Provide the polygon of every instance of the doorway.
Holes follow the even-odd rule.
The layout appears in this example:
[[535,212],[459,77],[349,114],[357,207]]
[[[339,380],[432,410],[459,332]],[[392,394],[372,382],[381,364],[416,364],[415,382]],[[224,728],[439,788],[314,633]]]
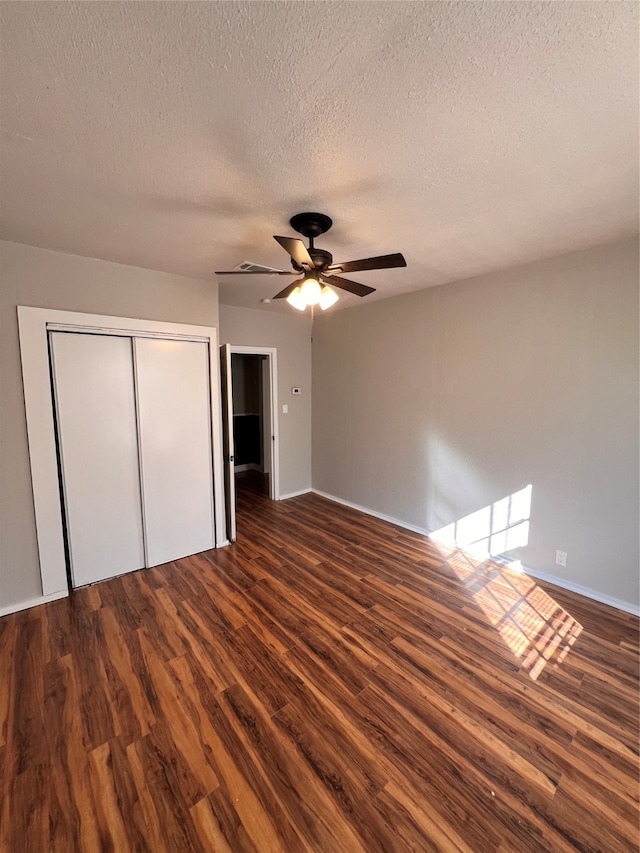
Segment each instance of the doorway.
[[225,496],[228,540],[232,542],[236,537],[235,513],[237,492],[258,491],[274,501],[279,499],[278,439],[277,430],[277,374],[276,349],[226,345],[220,348],[221,357],[224,460],[225,464]]
[[[234,477],[237,488],[248,487],[265,494],[270,494],[270,428],[265,432],[265,426],[269,426],[265,411],[268,413],[268,398],[265,407],[264,392],[265,378],[263,374],[268,356],[232,352],[231,361],[233,414],[234,460]],[[268,373],[266,383],[268,392]]]

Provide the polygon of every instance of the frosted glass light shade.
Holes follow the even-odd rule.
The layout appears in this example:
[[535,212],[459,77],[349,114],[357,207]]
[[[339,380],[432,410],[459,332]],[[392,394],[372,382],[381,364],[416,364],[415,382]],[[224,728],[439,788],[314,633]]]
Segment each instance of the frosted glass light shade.
[[301,293],[307,305],[315,305],[319,303],[321,295],[321,288],[319,282],[314,278],[306,278],[301,285]]
[[300,286],[296,286],[295,288],[287,298],[287,302],[295,308],[301,311],[305,310],[307,303],[305,299],[302,294]]
[[322,287],[319,303],[322,310],[325,310],[337,302],[339,298],[336,292],[330,287],[326,285]]

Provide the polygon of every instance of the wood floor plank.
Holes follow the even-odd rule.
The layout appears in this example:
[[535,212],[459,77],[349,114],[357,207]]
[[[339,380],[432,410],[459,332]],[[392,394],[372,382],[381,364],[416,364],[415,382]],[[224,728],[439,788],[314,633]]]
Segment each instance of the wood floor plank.
[[[210,622],[195,609],[191,601],[185,601],[177,610],[178,617],[187,630],[191,633],[190,647],[195,656],[199,658],[203,655],[208,662],[204,670],[207,674],[212,686],[213,692],[218,693],[235,683],[238,678],[238,667],[229,652],[229,633],[215,624]],[[195,654],[196,646],[200,647],[201,653]]]
[[510,714],[506,708],[493,698],[493,692],[476,690],[471,683],[460,680],[446,665],[440,664],[436,656],[429,656],[419,652],[400,637],[392,642],[391,647],[399,652],[393,663],[408,671],[415,666],[420,691],[428,693],[430,706],[446,709],[446,713],[454,715],[460,728],[482,740],[490,749],[509,750],[512,756],[511,766],[523,761],[520,771],[523,775],[529,774],[531,783],[538,784],[552,798],[561,773],[560,758],[565,743],[547,737],[541,726],[539,717],[533,717],[534,724],[528,723],[526,712],[517,716]]
[[175,763],[175,753],[168,727],[163,723],[154,728],[152,733],[129,745],[126,750],[132,779],[137,790],[149,837],[160,836],[160,846],[156,848],[151,846],[139,848],[143,850],[176,851],[193,851],[197,853],[205,853],[208,849],[204,839],[199,837],[189,809],[190,804],[184,794],[184,770]]
[[163,807],[165,794],[154,789],[153,778],[147,771],[147,762],[140,758],[148,741],[136,741],[126,746],[126,754],[131,776],[138,798],[130,817],[143,825],[148,849],[161,853],[171,846],[184,843],[184,834],[182,828],[176,822],[179,809]]
[[99,836],[90,789],[90,768],[84,739],[82,722],[78,713],[79,701],[77,678],[74,668],[72,655],[68,654],[52,661],[47,665],[45,673],[45,711],[49,746],[51,783],[50,790],[49,822],[52,828],[51,839],[53,849],[67,850],[82,849],[97,849],[99,845]]
[[480,790],[471,778],[454,763],[448,764],[446,758],[433,744],[427,741],[395,703],[391,704],[386,697],[372,687],[368,687],[358,695],[353,719],[367,732],[370,725],[375,730],[377,737],[369,740],[377,746],[378,762],[383,765],[391,782],[412,791],[419,802],[423,801],[435,810],[437,816],[429,818],[429,808],[425,813],[425,819],[434,819],[436,826],[447,826],[449,835],[461,837],[477,853],[493,853],[501,837],[487,816],[487,787]]
[[190,596],[189,601],[206,601],[210,606],[215,605],[214,613],[209,615],[209,619],[213,617],[216,623],[226,630],[232,631],[243,626],[246,622],[246,618],[234,595],[235,591],[241,592],[243,588],[228,580],[218,572],[211,571],[211,564],[206,555],[194,555],[193,562],[194,568],[198,570],[197,578],[200,583],[200,593],[196,596]]
[[292,703],[280,711],[274,718],[286,736],[292,741],[343,814],[349,817],[349,822],[360,838],[362,846],[367,850],[376,849],[394,851],[401,850],[400,841],[395,839],[382,815],[373,810],[368,810],[365,816],[361,807],[383,789],[388,780],[381,775],[378,769],[360,761],[359,748],[357,744],[342,737],[338,728],[331,725],[320,705],[308,696],[303,703]]
[[[100,839],[100,849],[119,851],[128,851],[132,849],[127,828],[132,823],[121,807],[120,799],[123,775],[119,750],[112,751],[111,743],[102,744],[91,751],[89,758],[91,768],[90,777]],[[126,809],[131,802],[122,803]]]
[[110,688],[101,651],[105,641],[98,612],[85,605],[85,598],[75,593],[72,605],[73,610],[70,627],[72,640],[71,651],[77,680],[79,708],[84,731],[84,739],[88,749],[93,749],[113,739],[117,734],[117,726],[111,701]]
[[[405,809],[422,831],[422,840],[416,849],[434,849],[443,853],[450,851],[458,853],[476,853],[475,849],[468,845],[462,837],[424,797],[417,798],[410,785],[402,782],[390,781],[378,797],[387,796],[393,798],[401,807]],[[408,850],[415,840],[410,836],[405,838]]]
[[[189,695],[198,697],[194,704],[199,710],[200,729],[211,748],[215,763],[215,770],[222,783],[220,796],[226,804],[226,811],[236,813],[243,831],[258,850],[278,851],[288,849],[284,842],[293,843],[296,850],[299,845],[298,834],[291,835],[291,827],[283,808],[274,796],[270,787],[257,771],[257,759],[237,735],[221,703],[223,698],[213,696],[205,675],[186,657],[180,662],[175,662],[174,667],[179,667],[181,685],[188,687]],[[209,803],[216,802],[216,797],[209,796]]]
[[584,801],[575,797],[576,790],[561,784],[551,809],[552,816],[559,826],[571,825],[572,839],[577,849],[586,853],[605,851],[609,853],[630,853],[637,850],[638,843],[637,820],[634,828],[629,827],[626,834],[631,834],[632,841],[620,835],[620,825],[603,820],[602,810],[594,807],[592,803],[585,805]]
[[597,780],[600,784],[613,790],[621,797],[627,799],[636,806],[640,800],[640,785],[637,785],[637,763],[635,759],[625,758],[613,753],[608,749],[581,732],[577,732],[572,742],[570,766],[584,766],[589,768],[590,777]]
[[330,797],[309,769],[302,763],[292,760],[295,746],[281,736],[276,724],[262,713],[259,708],[244,691],[241,685],[236,685],[226,691],[224,699],[230,711],[235,731],[250,742],[253,750],[259,758],[261,770],[270,787],[285,809],[289,818],[308,848],[320,850],[337,850],[364,851],[351,827],[342,820],[339,812],[333,805]]
[[192,807],[191,814],[200,836],[206,840],[212,850],[222,853],[260,853],[261,848],[255,844],[248,832],[245,823],[234,807],[232,799],[224,790],[218,789]]
[[46,772],[42,766],[34,765],[11,778],[4,788],[0,809],[0,853],[16,853],[14,851],[49,850],[49,808],[51,792],[45,777]]
[[[198,712],[184,695],[170,665],[166,665],[145,630],[140,628],[140,640],[144,656],[159,702],[162,721],[171,721],[170,732],[165,740],[165,748],[177,753],[173,763],[181,768],[180,778],[183,796],[189,807],[218,787],[219,782],[212,765],[211,746],[203,739],[198,718]],[[166,732],[167,728],[156,725],[153,729],[152,740],[157,739],[159,731]]]
[[18,617],[12,614],[0,620],[0,648],[3,652],[0,656],[0,684],[2,688],[0,692],[0,746],[5,746],[7,739],[7,734],[9,722],[10,698],[14,693],[13,679],[14,675],[14,658],[16,651],[16,638]]
[[638,618],[457,551],[446,551],[425,537],[310,493],[284,502],[269,502],[246,474],[238,489],[238,539],[235,544],[77,590],[68,598],[0,619],[0,852],[5,853],[143,853],[457,853],[630,853],[638,849],[639,787],[639,633]]
[[[17,618],[15,638],[12,648],[13,664],[9,682],[10,690],[7,705],[5,760],[2,777],[6,782],[47,762],[44,708],[44,662],[40,656],[42,648],[41,641],[42,626],[33,618]],[[9,668],[8,664],[3,667],[6,672]]]
[[[433,763],[432,777],[442,786],[464,780],[466,813],[471,813],[483,829],[479,836],[486,836],[490,830],[486,823],[489,807],[500,812],[504,832],[512,836],[521,850],[563,850],[560,837],[553,837],[553,843],[543,843],[545,827],[536,815],[543,803],[552,799],[544,794],[543,783],[529,771],[523,777],[522,768],[513,766],[513,753],[503,752],[500,759],[491,756],[491,747],[471,733],[464,734],[446,713],[432,707],[428,697],[418,697],[408,691],[397,673],[376,671],[381,684],[367,690],[367,702],[378,710],[378,716],[399,715],[403,720],[402,730],[393,740],[395,756],[401,756],[406,768],[421,768],[424,774]],[[528,838],[536,838],[536,845],[527,846]],[[549,826],[549,834],[554,836],[553,828]],[[389,691],[390,679],[394,689]]]
[[[227,822],[224,817],[225,809],[224,804],[219,804],[219,792],[214,792],[207,797],[195,804],[191,809],[191,815],[200,837],[207,840],[211,848],[219,853],[235,853],[235,851],[247,851],[254,847],[245,834],[241,842],[235,837],[231,842],[234,846],[232,847],[227,839],[231,835],[237,835],[237,832],[231,832],[223,827]],[[238,830],[242,829],[241,823],[237,817],[235,823]]]
[[50,659],[54,660],[71,652],[71,639],[70,610],[68,603],[64,598],[57,601],[52,602],[47,606],[48,614],[49,640]]

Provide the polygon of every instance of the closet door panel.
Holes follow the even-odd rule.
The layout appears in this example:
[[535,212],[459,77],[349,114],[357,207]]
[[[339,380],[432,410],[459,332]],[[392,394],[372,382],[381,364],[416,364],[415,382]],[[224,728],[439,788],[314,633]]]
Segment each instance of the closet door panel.
[[54,332],[50,334],[57,421],[72,579],[74,586],[80,586],[144,567],[145,562],[142,520],[131,338]]
[[144,523],[147,547],[147,566],[154,566],[214,547],[213,498],[209,366],[209,347],[204,343],[139,338],[134,340],[143,500]]

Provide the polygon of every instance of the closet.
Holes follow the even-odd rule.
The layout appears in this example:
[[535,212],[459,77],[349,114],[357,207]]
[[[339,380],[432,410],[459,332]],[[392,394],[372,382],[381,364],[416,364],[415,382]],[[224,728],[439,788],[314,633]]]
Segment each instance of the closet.
[[49,331],[49,346],[61,489],[65,520],[66,544],[72,586],[80,586],[145,567],[150,567],[215,547],[212,462],[211,388],[208,343],[130,335]]

